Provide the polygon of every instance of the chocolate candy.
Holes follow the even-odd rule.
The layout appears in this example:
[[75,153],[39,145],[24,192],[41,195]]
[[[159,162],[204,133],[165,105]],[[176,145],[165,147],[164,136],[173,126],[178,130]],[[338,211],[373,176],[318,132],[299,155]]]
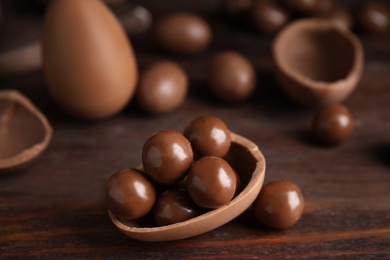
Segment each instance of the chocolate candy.
[[339,26],[349,29],[351,29],[353,24],[353,20],[350,13],[344,8],[340,7],[337,7],[328,12],[325,12],[318,15],[319,18],[322,18],[331,22]]
[[191,143],[194,153],[195,158],[200,158],[206,156],[214,156],[222,158],[226,155],[230,147],[231,143],[230,134],[228,129],[225,123],[220,119],[216,117],[210,116],[201,116],[192,121],[188,127],[184,130],[184,134],[188,139]]
[[136,96],[140,107],[141,107],[146,111],[152,114],[159,114],[171,112],[182,104],[186,96],[188,89],[187,83],[188,81],[185,73],[180,66],[173,62],[169,61],[164,61],[154,64],[141,74]]
[[109,179],[106,186],[106,205],[111,212],[118,217],[129,220],[137,219],[148,213],[152,208],[155,202],[156,194],[155,190],[151,182],[145,177],[143,172],[137,169],[123,169],[113,174]]
[[289,18],[289,14],[281,7],[275,3],[270,1],[255,0],[251,8],[251,18],[253,26],[259,31],[265,33],[271,34],[276,32],[284,25],[285,25]]
[[162,130],[153,134],[144,144],[142,152],[142,160],[145,171],[154,181],[162,185],[171,185],[180,181],[190,169],[193,159],[193,153],[190,142],[180,133],[172,130]]
[[252,4],[253,1],[251,0],[224,0],[226,1],[222,1],[223,5],[222,7],[223,11],[228,17],[235,18],[239,18],[245,15],[250,8]]
[[358,12],[357,17],[358,23],[359,21],[360,28],[366,32],[373,34],[383,34],[388,32],[390,28],[390,10],[388,6],[383,3],[375,2],[367,2],[363,5],[362,5]]
[[299,14],[303,14],[305,15],[312,14],[316,10],[318,2],[318,0],[285,0],[286,6],[288,6],[291,10],[292,11]]
[[236,188],[237,180],[234,172],[230,165],[224,160],[220,158],[210,156],[208,157],[204,157],[194,162],[187,178],[187,189],[190,196],[195,203],[201,207],[213,209],[214,208],[218,208],[227,204],[233,198]]
[[164,49],[170,52],[181,54],[194,54],[203,51],[207,47],[211,40],[212,35],[211,30],[207,22],[202,18],[194,14],[181,12],[183,13],[178,13],[165,17],[156,24],[155,35],[157,40]]
[[184,221],[193,218],[197,216],[201,213],[201,209],[192,201],[185,189],[173,189],[165,192],[160,195],[156,202],[154,210],[154,217],[156,224],[160,226],[172,224]]
[[260,193],[253,204],[253,212],[256,220],[265,226],[277,229],[285,229],[294,225],[300,218],[304,209],[304,199],[300,189],[293,183],[289,181],[275,181],[263,186]]
[[208,65],[207,74],[207,82],[212,93],[220,100],[229,103],[238,103],[248,98],[252,93],[255,87],[256,79],[255,70],[249,61],[239,53],[231,51],[224,52],[221,52],[213,56]]
[[354,125],[352,116],[347,107],[340,104],[334,104],[323,107],[316,114],[313,120],[312,125],[312,131],[315,136],[318,140],[327,144],[336,144],[340,143],[346,139],[351,133],[353,129]]

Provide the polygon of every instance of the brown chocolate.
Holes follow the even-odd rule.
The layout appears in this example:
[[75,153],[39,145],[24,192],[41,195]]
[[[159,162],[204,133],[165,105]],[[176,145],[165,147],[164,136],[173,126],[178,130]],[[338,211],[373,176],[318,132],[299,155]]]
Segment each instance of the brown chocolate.
[[227,204],[233,197],[235,193],[237,182],[235,174],[230,165],[223,159],[216,157],[209,156],[207,157],[203,157],[197,161],[194,162],[187,178],[187,189],[190,196],[195,203],[201,207],[213,209],[214,208],[218,208]]
[[153,134],[144,144],[142,152],[142,160],[145,171],[154,181],[162,185],[172,185],[182,180],[189,170],[193,161],[193,153],[190,142],[181,133],[171,130],[162,130]]
[[316,10],[318,2],[318,0],[285,0],[285,3],[286,5],[292,12],[303,15],[307,15],[311,14]]
[[153,20],[152,15],[148,9],[142,6],[134,4],[126,4],[115,9],[115,14],[128,34],[136,34],[145,32],[149,30],[152,26]]
[[253,26],[260,32],[271,34],[275,33],[287,23],[289,19],[289,15],[286,10],[285,10],[274,2],[265,0],[255,0],[251,8],[251,18]]
[[353,118],[347,107],[343,105],[339,104],[334,104],[323,107],[316,114],[313,120],[312,125],[312,131],[315,136],[318,140],[327,144],[337,144],[342,142],[349,137],[353,130],[354,126]]
[[249,98],[255,89],[256,81],[256,76],[255,71],[251,63],[243,56],[237,52],[229,51],[221,52],[214,55],[208,64],[207,73],[207,82],[212,93],[220,100],[227,103],[237,103]]
[[231,142],[230,135],[228,128],[224,122],[220,119],[216,117],[210,116],[201,116],[192,121],[189,126],[185,129],[184,134],[188,139],[191,143],[194,153],[195,158],[200,158],[206,156],[214,156],[222,158],[226,155],[230,147]]
[[40,155],[47,148],[52,136],[52,129],[49,123],[43,114],[23,95],[17,91],[9,90],[0,91],[0,172],[14,171],[24,167],[30,163]]
[[339,26],[349,29],[351,29],[353,25],[353,20],[351,15],[348,10],[342,7],[338,7],[333,9],[328,12],[324,12],[318,15],[318,17],[329,21]]
[[145,173],[137,169],[124,169],[114,173],[107,182],[106,187],[106,194],[105,198],[107,207],[113,214],[120,218],[131,220],[140,218],[147,214],[153,207],[156,197],[156,193],[152,183],[144,176]]
[[163,61],[154,64],[144,71],[141,74],[137,90],[136,97],[140,107],[144,110],[152,114],[159,114],[171,112],[180,106],[184,102],[188,89],[187,82],[188,82],[186,74],[182,68],[177,64],[171,61]]
[[304,209],[304,199],[302,194],[300,188],[290,181],[277,181],[266,184],[261,190],[260,193],[253,204],[253,212],[256,220],[265,226],[277,229],[285,229],[294,225],[300,218]]
[[335,0],[317,0],[312,14],[315,15],[319,15],[330,12],[334,9],[336,8],[336,4]]
[[248,11],[250,8],[252,4],[253,0],[225,0],[221,2],[223,3],[222,8],[225,15],[231,18],[240,18],[244,16]]
[[180,13],[176,13],[165,17],[156,23],[155,34],[157,40],[164,49],[172,53],[185,54],[194,54],[203,51],[209,44],[212,37],[212,33],[209,25],[204,19],[194,14],[182,12]]
[[168,225],[184,221],[195,217],[199,215],[202,211],[191,199],[185,189],[173,189],[165,192],[160,195],[155,204],[154,211],[154,218],[157,225],[160,226]]
[[368,1],[361,6],[357,14],[357,20],[361,29],[367,33],[376,34],[383,34],[389,32],[390,26],[390,10],[389,6],[385,4],[380,2]]

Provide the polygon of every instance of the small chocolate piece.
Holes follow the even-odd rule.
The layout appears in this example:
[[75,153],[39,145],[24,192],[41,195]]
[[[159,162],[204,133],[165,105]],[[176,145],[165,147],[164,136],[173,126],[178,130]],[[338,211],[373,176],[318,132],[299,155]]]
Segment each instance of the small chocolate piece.
[[324,14],[330,12],[334,9],[337,8],[334,0],[317,0],[313,10],[312,13],[312,15],[319,15]]
[[255,71],[251,63],[243,56],[237,52],[229,51],[221,52],[213,56],[208,65],[207,72],[207,82],[212,93],[220,100],[227,103],[236,103],[241,102],[250,97],[255,88],[256,82],[256,78]]
[[318,17],[329,21],[339,26],[349,29],[351,29],[353,25],[353,20],[351,15],[348,10],[342,7],[337,7],[328,12],[324,12],[318,15]]
[[369,1],[362,5],[357,14],[357,18],[359,25],[361,29],[368,33],[375,34],[383,34],[388,32],[390,28],[390,10],[387,4],[377,2],[373,2]]
[[173,14],[162,19],[156,24],[155,33],[156,39],[164,49],[172,53],[185,54],[193,54],[201,52],[209,45],[212,37],[212,33],[209,25],[204,19],[194,14],[182,12],[182,13]]
[[224,0],[222,3],[222,8],[225,15],[231,18],[240,18],[244,16],[248,11],[250,8],[252,4],[253,0]]
[[229,164],[224,160],[217,157],[210,156],[208,157],[204,157],[194,162],[187,178],[187,189],[189,194],[192,199],[198,206],[211,209],[223,206],[230,202],[235,193],[237,182],[235,173]]
[[193,161],[193,153],[190,142],[180,133],[172,130],[162,130],[153,134],[144,144],[142,152],[142,160],[145,171],[154,181],[162,185],[172,185],[183,179],[185,175],[189,170]]
[[136,97],[139,104],[142,109],[152,114],[161,114],[171,112],[180,106],[184,101],[188,90],[187,81],[187,76],[181,67],[177,64],[171,61],[163,61],[154,64],[143,72],[140,77],[138,85]]
[[302,15],[308,15],[313,14],[318,6],[318,0],[285,0],[285,3],[287,7],[289,7],[292,12]]
[[210,116],[201,116],[192,121],[189,126],[185,129],[184,134],[188,139],[191,143],[194,153],[195,158],[200,158],[206,156],[213,156],[217,157],[222,158],[226,155],[229,150],[231,144],[230,133],[228,128],[224,122],[220,119],[216,117]]
[[136,34],[145,32],[149,30],[152,26],[153,21],[152,16],[149,10],[142,6],[133,4],[127,4],[119,9],[119,10],[115,12],[116,15],[120,21],[122,25],[128,34]]
[[260,193],[253,204],[253,212],[256,220],[265,226],[277,229],[285,229],[294,225],[300,218],[304,209],[304,199],[302,194],[300,188],[290,181],[275,181],[263,186]]
[[316,138],[320,141],[329,144],[338,144],[342,142],[349,137],[354,127],[353,118],[347,107],[340,104],[334,104],[323,107],[316,114],[313,121],[312,126],[312,131]]
[[157,225],[162,226],[176,223],[184,221],[193,218],[201,214],[202,209],[197,206],[191,199],[185,189],[173,189],[165,192],[160,195],[155,204],[154,213],[154,218]]
[[141,170],[135,169],[124,169],[114,173],[107,182],[106,187],[106,204],[108,209],[117,217],[129,220],[137,219],[147,214],[153,207],[156,197],[156,193],[152,183],[146,178]]
[[281,7],[275,3],[270,1],[264,0],[255,0],[251,8],[251,18],[253,26],[260,32],[271,34],[275,33],[286,24],[289,19],[289,14]]

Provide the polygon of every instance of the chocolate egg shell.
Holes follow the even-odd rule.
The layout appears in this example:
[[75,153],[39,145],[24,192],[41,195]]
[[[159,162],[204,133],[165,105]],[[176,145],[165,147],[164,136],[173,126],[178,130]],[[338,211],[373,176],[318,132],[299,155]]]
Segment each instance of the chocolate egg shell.
[[253,204],[253,212],[256,219],[265,226],[277,229],[285,229],[294,225],[301,217],[304,209],[304,198],[299,187],[289,181],[275,181],[264,186]]
[[199,206],[205,208],[217,208],[226,205],[234,196],[237,184],[236,176],[234,171],[226,161],[218,157],[208,156],[209,157],[204,157],[194,162],[187,177],[186,186],[189,194],[193,201]]
[[156,39],[164,49],[172,53],[185,54],[194,54],[203,51],[210,43],[212,36],[211,30],[207,22],[203,18],[191,13],[180,12],[165,17],[156,23],[155,34]]
[[42,40],[42,45],[45,77],[50,93],[58,104],[66,111],[76,117],[84,119],[101,119],[114,115],[124,108],[133,95],[137,76],[136,62],[131,46],[123,29],[115,17],[103,2],[94,0],[60,0],[52,2],[47,11],[45,16]]
[[183,179],[189,170],[193,161],[193,153],[190,142],[180,133],[172,130],[162,130],[153,134],[145,143],[142,150],[142,160],[145,171],[156,183],[163,185],[173,185]]
[[351,32],[344,28],[319,19],[304,19],[288,24],[278,35],[273,43],[273,57],[276,69],[276,77],[280,86],[286,93],[291,98],[299,103],[306,105],[320,105],[339,102],[345,99],[352,93],[360,79],[363,68],[363,51],[362,46],[358,38]]
[[250,97],[255,88],[256,82],[256,76],[255,71],[251,63],[243,56],[237,52],[229,51],[226,51],[215,54],[209,62],[207,70],[207,79],[208,85],[212,93],[220,100],[227,103],[236,103],[241,102]]
[[254,0],[251,9],[251,18],[253,26],[259,31],[265,33],[271,34],[276,32],[284,26],[288,22],[289,18],[289,14],[281,7],[272,1]]
[[210,116],[202,116],[195,119],[188,125],[184,131],[184,134],[188,139],[191,143],[194,152],[195,158],[200,158],[206,156],[214,156],[222,158],[226,155],[230,147],[231,142],[230,138],[230,134],[228,128],[224,122],[220,119],[216,117]]
[[346,106],[339,104],[332,104],[321,108],[318,110],[313,120],[312,125],[312,132],[316,139],[324,143],[329,144],[338,144],[347,139],[353,130],[354,126],[354,121],[352,116],[349,110]]
[[156,224],[160,226],[173,224],[187,220],[195,217],[201,213],[202,211],[191,199],[185,189],[173,189],[165,192],[160,195],[157,200],[155,204],[154,211],[154,217]]
[[110,212],[121,218],[131,220],[140,218],[147,214],[153,207],[156,197],[156,192],[151,182],[145,177],[145,173],[137,169],[123,169],[113,174],[106,183],[106,204]]
[[177,108],[184,102],[188,89],[187,81],[188,82],[187,77],[183,69],[175,63],[171,61],[163,61],[154,64],[141,73],[136,96],[139,106],[144,110],[152,114],[161,114],[170,112]]
[[256,145],[249,140],[241,136],[231,133],[232,144],[228,154],[225,158],[229,164],[233,167],[240,176],[243,189],[227,206],[212,210],[191,219],[185,221],[170,225],[156,227],[148,223],[144,224],[141,220],[131,221],[126,221],[119,219],[112,213],[109,214],[112,221],[117,227],[121,231],[128,236],[135,239],[145,241],[166,241],[182,239],[198,235],[212,230],[230,221],[242,213],[250,206],[257,196],[264,180],[266,163],[264,157]]
[[38,157],[47,147],[52,137],[52,128],[44,115],[23,95],[17,91],[11,90],[0,91],[0,172],[11,172],[25,167]]
[[364,31],[368,33],[375,34],[383,34],[389,32],[390,28],[390,7],[383,3],[372,1],[370,1],[363,4],[358,11],[357,18],[360,28]]

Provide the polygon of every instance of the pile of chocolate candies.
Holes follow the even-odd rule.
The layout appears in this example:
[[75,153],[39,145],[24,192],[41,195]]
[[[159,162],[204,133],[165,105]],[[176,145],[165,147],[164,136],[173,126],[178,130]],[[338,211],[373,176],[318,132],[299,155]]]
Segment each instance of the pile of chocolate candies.
[[[230,133],[226,125],[221,119],[211,116],[202,116],[192,121],[182,134],[172,130],[162,130],[155,133],[145,142],[142,152],[143,169],[134,168],[121,170],[114,173],[107,182],[106,189],[106,204],[111,213],[119,218],[127,220],[137,220],[149,214],[153,217],[155,225],[160,226],[169,225],[187,220],[213,209],[221,207],[229,203],[240,191],[240,177],[223,157],[228,153],[231,144]],[[304,208],[304,201],[301,191],[295,184],[285,181],[280,181],[266,184],[253,205],[254,216],[261,223],[267,226],[280,229],[287,228],[295,224],[301,216]],[[288,199],[293,192],[296,196],[294,209],[290,207]],[[278,209],[273,211],[268,210],[270,205]]]

